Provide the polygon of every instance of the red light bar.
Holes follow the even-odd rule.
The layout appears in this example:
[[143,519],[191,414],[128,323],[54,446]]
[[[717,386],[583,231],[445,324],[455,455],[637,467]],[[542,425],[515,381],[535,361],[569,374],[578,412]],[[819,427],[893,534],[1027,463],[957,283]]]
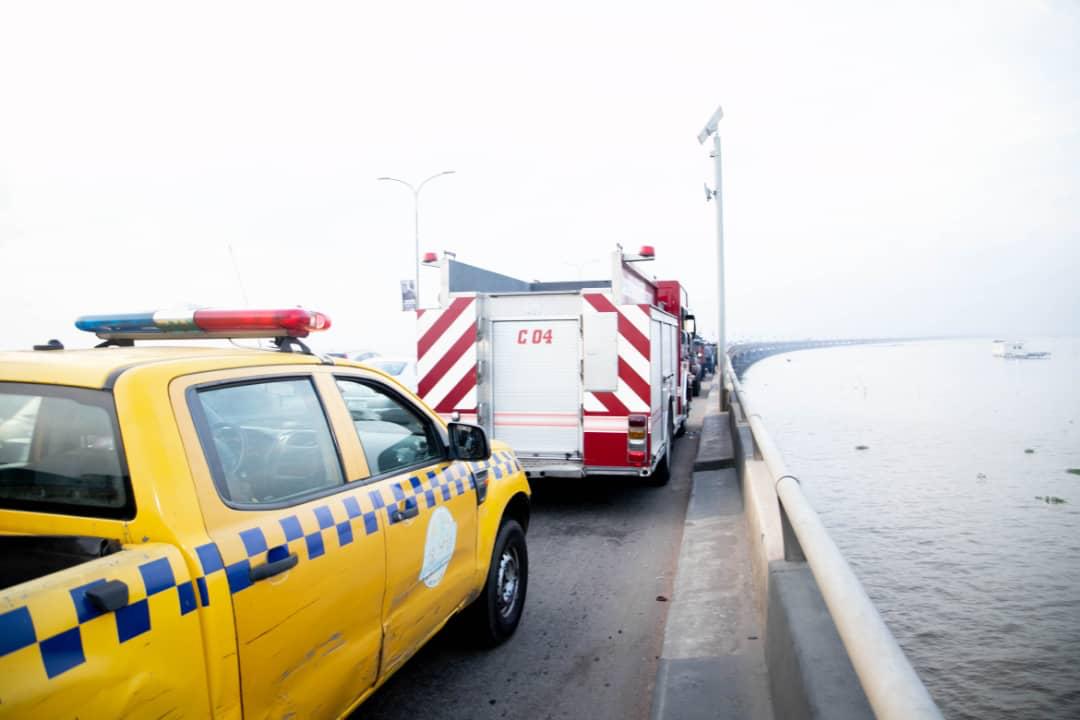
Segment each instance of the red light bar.
[[424,252],[422,263],[435,263],[438,259],[437,253],[433,252]]
[[323,314],[298,308],[277,310],[195,310],[194,315],[194,324],[200,329],[208,333],[226,333],[232,331],[248,332],[253,331],[285,331],[281,334],[297,337],[306,337],[310,332],[328,329],[331,324],[330,318]]
[[639,255],[644,258],[655,258],[655,251],[654,246],[650,245],[644,245],[640,247]]

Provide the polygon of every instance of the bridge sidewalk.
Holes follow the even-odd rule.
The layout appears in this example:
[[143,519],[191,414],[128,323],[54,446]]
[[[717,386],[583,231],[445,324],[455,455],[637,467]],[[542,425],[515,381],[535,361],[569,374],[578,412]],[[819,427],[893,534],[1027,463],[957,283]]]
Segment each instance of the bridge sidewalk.
[[[699,720],[720,718],[772,720],[773,715],[765,657],[764,635],[755,610],[748,533],[737,474],[728,461],[725,469],[707,469],[694,472],[673,594],[653,698],[652,716],[653,720]],[[713,432],[703,432],[698,457],[709,468],[723,462],[724,442],[730,458],[730,445],[725,414],[717,411],[715,395],[702,400],[712,406],[705,423]]]

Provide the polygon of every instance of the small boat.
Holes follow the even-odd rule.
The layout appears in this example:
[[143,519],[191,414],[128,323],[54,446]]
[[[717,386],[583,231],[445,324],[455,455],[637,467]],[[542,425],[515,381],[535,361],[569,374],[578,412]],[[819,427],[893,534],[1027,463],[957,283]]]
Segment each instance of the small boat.
[[1051,352],[1039,351],[1030,351],[1026,350],[1023,342],[1019,341],[1011,341],[995,340],[993,347],[993,356],[1008,359],[1045,359],[1050,357]]

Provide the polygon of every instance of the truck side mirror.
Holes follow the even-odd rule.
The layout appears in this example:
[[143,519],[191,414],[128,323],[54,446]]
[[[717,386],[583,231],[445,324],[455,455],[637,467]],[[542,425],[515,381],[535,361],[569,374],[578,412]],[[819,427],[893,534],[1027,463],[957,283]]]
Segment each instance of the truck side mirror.
[[683,329],[692,336],[696,334],[696,317],[693,315],[688,315],[684,318],[683,325]]
[[448,427],[450,450],[450,458],[454,460],[473,461],[487,460],[490,455],[490,447],[484,429],[478,426],[461,423],[451,422]]

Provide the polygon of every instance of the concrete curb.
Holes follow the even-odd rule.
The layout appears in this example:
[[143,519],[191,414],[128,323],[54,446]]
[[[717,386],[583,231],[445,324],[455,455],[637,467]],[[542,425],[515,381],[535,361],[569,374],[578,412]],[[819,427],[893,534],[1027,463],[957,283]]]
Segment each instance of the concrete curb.
[[665,628],[662,655],[659,662],[651,712],[653,720],[699,720],[723,718],[759,718],[771,720],[773,715],[765,657],[765,641],[755,604],[751,550],[738,478],[731,466],[731,442],[726,415],[713,408],[703,421],[712,431],[702,433],[697,459],[708,466],[726,462],[730,468],[694,472],[671,603]]
[[[734,453],[728,412],[718,412],[704,416],[700,439],[699,450],[693,468],[694,472],[723,469],[734,467]],[[713,399],[711,392],[709,399]]]

